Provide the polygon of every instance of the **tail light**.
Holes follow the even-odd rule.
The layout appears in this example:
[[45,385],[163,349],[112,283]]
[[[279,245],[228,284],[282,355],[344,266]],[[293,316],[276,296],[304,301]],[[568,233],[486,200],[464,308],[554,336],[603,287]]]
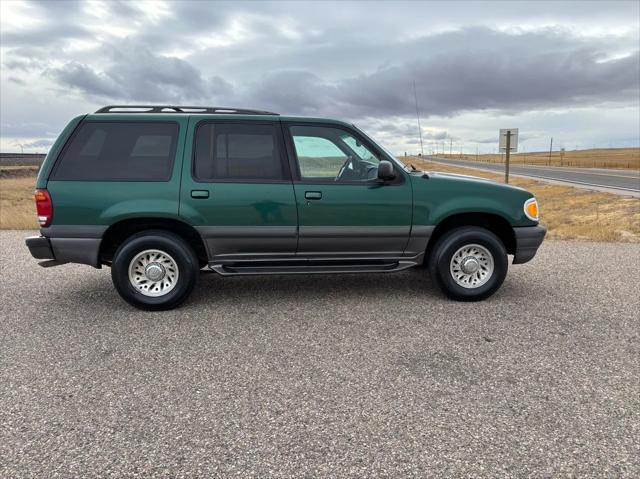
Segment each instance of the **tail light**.
[[40,226],[45,227],[51,223],[53,214],[53,207],[51,197],[49,193],[46,189],[36,189],[34,196],[35,200],[38,219]]

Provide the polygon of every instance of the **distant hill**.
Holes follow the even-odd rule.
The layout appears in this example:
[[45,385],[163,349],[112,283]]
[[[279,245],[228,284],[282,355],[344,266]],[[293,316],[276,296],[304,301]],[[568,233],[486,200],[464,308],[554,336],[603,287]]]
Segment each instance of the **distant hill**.
[[13,153],[0,153],[0,166],[40,166],[44,159],[46,155],[45,154]]

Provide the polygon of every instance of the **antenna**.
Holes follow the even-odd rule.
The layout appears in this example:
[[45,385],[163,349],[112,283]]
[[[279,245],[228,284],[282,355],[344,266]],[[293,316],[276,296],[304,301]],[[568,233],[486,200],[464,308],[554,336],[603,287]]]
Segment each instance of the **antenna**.
[[421,156],[424,156],[423,147],[422,133],[421,130],[420,119],[417,96],[415,80],[413,80],[413,84],[414,96],[416,108],[417,121],[419,133],[421,152]]

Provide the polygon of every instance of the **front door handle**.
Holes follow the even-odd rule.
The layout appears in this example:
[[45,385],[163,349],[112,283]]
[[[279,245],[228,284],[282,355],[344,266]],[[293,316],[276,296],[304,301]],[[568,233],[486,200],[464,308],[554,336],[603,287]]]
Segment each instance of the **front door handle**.
[[191,193],[191,197],[195,199],[204,199],[209,198],[209,191],[207,190],[192,190]]
[[305,199],[312,200],[318,200],[322,198],[322,192],[318,191],[309,191],[305,192]]

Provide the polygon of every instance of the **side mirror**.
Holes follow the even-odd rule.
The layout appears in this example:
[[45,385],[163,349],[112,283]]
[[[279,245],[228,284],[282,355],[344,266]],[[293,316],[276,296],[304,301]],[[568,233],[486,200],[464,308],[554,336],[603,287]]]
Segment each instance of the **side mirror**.
[[395,178],[395,172],[392,163],[386,160],[383,160],[379,162],[377,175],[379,180],[391,180]]

